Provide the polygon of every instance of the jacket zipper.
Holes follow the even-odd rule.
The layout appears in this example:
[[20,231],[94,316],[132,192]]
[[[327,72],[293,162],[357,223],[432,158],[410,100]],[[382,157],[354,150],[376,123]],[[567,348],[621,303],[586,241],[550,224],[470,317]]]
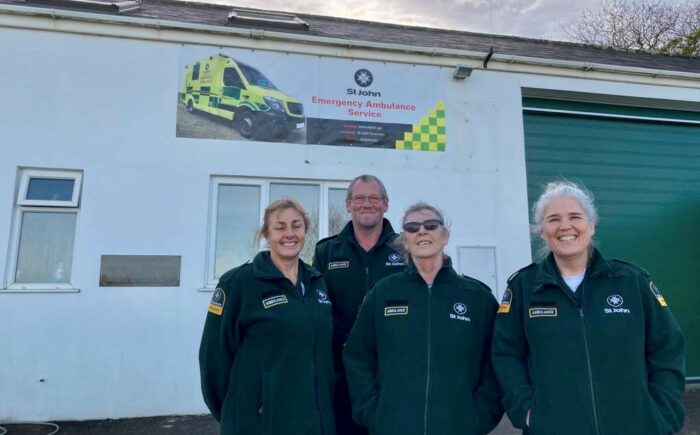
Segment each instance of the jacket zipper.
[[307,301],[306,296],[310,290],[309,288],[304,295],[300,295],[303,304],[307,312],[307,314],[311,323],[312,337],[313,346],[312,347],[312,363],[314,376],[313,383],[313,389],[314,393],[313,397],[314,401],[314,405],[319,415],[321,426],[321,435],[325,432],[325,427],[323,419],[323,413],[320,408],[318,399],[319,395],[318,369],[317,360],[317,339],[316,330],[312,313]]
[[428,329],[427,352],[427,369],[426,384],[425,397],[424,420],[424,435],[428,435],[428,412],[429,396],[430,384],[431,362],[431,338],[432,334],[431,330],[432,324],[432,313],[431,300],[432,286],[428,284],[427,288],[428,292]]
[[370,275],[370,271],[368,266],[366,266],[365,269],[365,294],[367,294],[369,290]]
[[589,347],[586,329],[585,315],[583,310],[584,298],[584,287],[582,283],[581,290],[581,305],[578,310],[579,310],[583,333],[584,347],[586,358],[589,386],[592,402],[593,417],[596,434],[600,434],[600,428],[597,410],[595,391],[593,383],[593,378]]

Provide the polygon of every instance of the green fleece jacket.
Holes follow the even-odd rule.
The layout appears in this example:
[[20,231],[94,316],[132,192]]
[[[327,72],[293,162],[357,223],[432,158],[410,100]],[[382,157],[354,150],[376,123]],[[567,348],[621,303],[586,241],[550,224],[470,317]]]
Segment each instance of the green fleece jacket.
[[331,349],[332,329],[331,306],[321,274],[300,261],[299,267],[305,292],[304,296],[272,263],[269,252],[261,252],[253,261],[227,272],[222,276],[209,306],[199,353],[201,382],[204,399],[212,414],[221,424],[221,435],[335,435],[332,405],[333,366]]
[[342,350],[357,315],[358,309],[368,291],[378,281],[386,276],[403,271],[405,264],[400,256],[390,244],[397,236],[388,220],[384,219],[382,232],[376,245],[368,252],[364,251],[355,238],[351,221],[347,224],[339,234],[324,239],[318,242],[313,261],[313,266],[322,273],[327,284],[330,299],[333,303],[334,335],[334,350],[338,371],[343,372],[339,365],[342,357]]
[[496,426],[502,417],[501,394],[490,360],[491,332],[498,305],[488,287],[476,280],[456,274],[448,258],[429,287],[411,263],[405,272],[382,279],[365,299],[344,351],[344,360],[353,406],[353,417],[359,423],[368,427],[372,435],[461,435],[486,434]]
[[[660,293],[643,270],[628,263],[603,258],[597,250],[593,250],[583,281],[576,290],[576,298],[563,281],[552,254],[543,262],[523,268],[510,279],[497,316],[493,344],[493,359],[498,378],[505,392],[504,405],[512,423],[530,435],[667,435],[680,431],[684,418],[682,399],[685,384],[684,371],[685,340],[681,331]],[[528,410],[530,414],[528,428],[525,423]]]

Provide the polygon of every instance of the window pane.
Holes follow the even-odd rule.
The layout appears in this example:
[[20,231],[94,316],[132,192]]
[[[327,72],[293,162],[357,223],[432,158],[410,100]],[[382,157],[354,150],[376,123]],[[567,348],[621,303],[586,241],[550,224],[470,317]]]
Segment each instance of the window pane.
[[72,200],[74,186],[75,180],[71,179],[30,178],[26,196],[26,200],[45,200],[68,201]]
[[259,225],[260,205],[260,186],[234,185],[220,185],[218,189],[218,204],[216,222],[215,251],[215,278],[219,278],[226,271],[243,263],[248,260],[253,258],[258,249],[253,243],[253,239]]
[[329,236],[339,233],[342,229],[351,219],[351,215],[347,212],[345,204],[347,189],[343,188],[331,188],[329,191],[329,201],[328,220]]
[[15,278],[15,283],[70,283],[76,218],[76,213],[52,213],[24,212],[22,218],[17,267]]
[[301,255],[302,259],[308,263],[312,260],[316,242],[318,241],[319,203],[319,198],[320,186],[316,185],[296,184],[286,184],[276,183],[270,186],[270,202],[286,197],[293,198],[300,202],[308,214],[311,222],[305,238],[305,245]]

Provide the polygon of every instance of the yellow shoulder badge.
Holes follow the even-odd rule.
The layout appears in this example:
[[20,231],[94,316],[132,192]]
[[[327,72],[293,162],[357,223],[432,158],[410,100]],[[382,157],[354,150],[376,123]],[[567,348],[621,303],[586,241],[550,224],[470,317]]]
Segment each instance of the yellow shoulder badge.
[[660,292],[659,290],[653,282],[650,282],[649,287],[652,292],[659,303],[662,307],[667,307],[667,304],[663,296]]
[[507,288],[504,293],[502,299],[500,306],[497,312],[498,314],[509,313],[512,299],[512,292],[510,288]]
[[225,295],[224,291],[220,288],[216,288],[211,301],[208,308],[208,312],[212,313],[216,315],[221,315],[224,307],[225,301]]

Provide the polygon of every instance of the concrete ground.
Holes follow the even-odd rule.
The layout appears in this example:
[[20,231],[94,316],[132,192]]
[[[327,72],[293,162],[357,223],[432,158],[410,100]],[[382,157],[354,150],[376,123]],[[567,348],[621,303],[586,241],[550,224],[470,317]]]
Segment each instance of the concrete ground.
[[[166,435],[218,435],[218,423],[209,415],[200,415],[196,416],[170,416],[128,419],[56,422],[59,426],[58,433],[54,427],[46,426],[19,424],[2,424],[8,431],[6,435]],[[689,388],[684,399],[687,412],[687,416],[684,429],[679,434],[684,435],[700,435],[700,385],[695,385]],[[505,417],[498,428],[491,433],[495,435],[512,435],[521,433],[510,425],[509,421]],[[4,435],[1,428],[0,435]]]

